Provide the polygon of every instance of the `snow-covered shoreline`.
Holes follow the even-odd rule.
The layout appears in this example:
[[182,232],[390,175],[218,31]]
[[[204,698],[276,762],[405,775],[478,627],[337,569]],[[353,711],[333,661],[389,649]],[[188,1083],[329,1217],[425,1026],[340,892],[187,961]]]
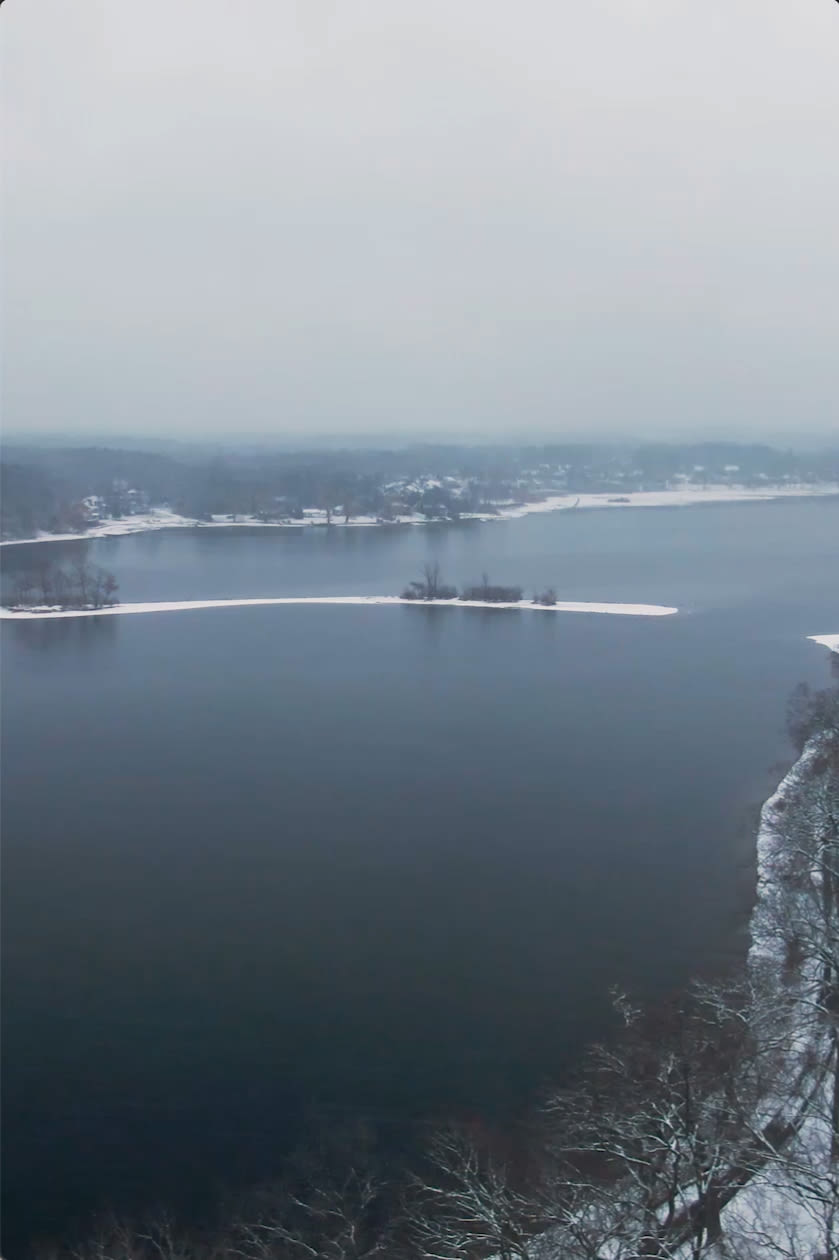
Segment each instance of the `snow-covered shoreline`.
[[[813,736],[762,807],[756,845],[756,899],[749,924],[751,941],[747,962],[757,984],[766,984],[769,977],[774,991],[798,994],[800,1025],[791,1029],[786,1051],[790,1098],[785,1101],[798,1108],[799,1119],[787,1153],[789,1162],[771,1158],[732,1199],[721,1214],[724,1233],[743,1260],[756,1260],[765,1254],[763,1243],[777,1239],[781,1246],[771,1254],[824,1256],[826,1216],[818,1215],[820,1180],[829,1174],[831,1140],[829,1087],[826,1074],[831,1055],[830,1038],[813,1013],[819,1001],[810,996],[821,984],[821,964],[811,958],[794,979],[789,964],[788,940],[778,932],[780,900],[792,894],[778,883],[784,867],[784,850],[790,842],[788,832],[789,818],[800,805],[801,794],[824,752],[823,736]],[[839,650],[839,635],[808,637]],[[727,1248],[711,1246],[708,1259],[729,1255]],[[808,1097],[800,1096],[806,1080],[811,1091]],[[686,1245],[683,1255],[693,1254]]]
[[636,491],[550,496],[543,501],[499,508],[499,516],[481,516],[481,519],[516,519],[530,514],[573,509],[614,509],[679,507],[726,503],[759,502],[788,498],[833,497],[839,495],[839,485],[811,486],[780,486],[761,488],[710,484],[706,487],[689,487],[652,491]]
[[769,961],[781,968],[784,952],[773,929],[774,900],[776,895],[775,867],[778,853],[782,850],[785,841],[783,827],[788,806],[811,767],[817,753],[817,745],[812,740],[789,769],[761,808],[756,843],[756,898],[749,924],[751,941],[748,957],[750,967],[759,966],[762,961]]
[[560,602],[547,606],[528,601],[503,603],[483,601],[443,600],[412,600],[383,595],[360,596],[302,596],[242,598],[129,603],[94,609],[35,608],[31,609],[0,609],[0,619],[16,621],[123,615],[198,610],[212,608],[305,605],[360,606],[399,606],[419,608],[436,607],[499,610],[526,610],[550,613],[560,612],[651,617],[670,616],[678,612],[678,608],[658,605],[590,602]]
[[[784,498],[839,497],[839,485],[768,487],[764,489],[716,485],[659,491],[631,491],[624,494],[604,493],[551,495],[540,501],[518,504],[500,504],[495,512],[462,513],[460,519],[489,522],[519,519],[527,515],[574,510],[682,507],[722,503],[763,502]],[[158,508],[142,514],[101,521],[83,533],[41,534],[29,538],[0,540],[1,547],[54,541],[58,542],[111,537],[169,529],[226,529],[247,527],[253,529],[296,529],[328,526],[326,512],[313,509],[306,510],[303,518],[277,521],[263,521],[245,514],[234,519],[222,516],[203,521],[181,515],[166,508]],[[369,528],[446,523],[417,515],[402,515],[391,522],[368,516],[358,516],[347,521],[333,516],[329,528]]]

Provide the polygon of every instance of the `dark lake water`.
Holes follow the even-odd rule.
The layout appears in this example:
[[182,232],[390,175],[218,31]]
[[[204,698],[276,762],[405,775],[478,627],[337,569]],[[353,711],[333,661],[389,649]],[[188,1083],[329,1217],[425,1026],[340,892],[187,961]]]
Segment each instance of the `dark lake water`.
[[[58,1233],[99,1202],[191,1204],[220,1184],[241,1184],[274,1172],[312,1110],[338,1116],[364,1111],[385,1128],[448,1112],[503,1124],[605,1027],[608,987],[617,982],[654,998],[742,948],[753,845],[753,815],[791,755],[782,730],[785,699],[797,681],[828,682],[826,653],[803,636],[839,630],[839,499],[681,509],[575,513],[445,529],[171,532],[88,543],[91,558],[117,572],[123,600],[298,594],[395,593],[432,558],[447,578],[555,586],[561,597],[678,604],[680,616],[660,619],[374,607],[244,608],[2,626],[3,710],[5,1232],[7,1260],[35,1233]],[[1,557],[6,569],[30,562],[33,548],[8,547]],[[48,544],[50,557],[67,558],[76,544]]]

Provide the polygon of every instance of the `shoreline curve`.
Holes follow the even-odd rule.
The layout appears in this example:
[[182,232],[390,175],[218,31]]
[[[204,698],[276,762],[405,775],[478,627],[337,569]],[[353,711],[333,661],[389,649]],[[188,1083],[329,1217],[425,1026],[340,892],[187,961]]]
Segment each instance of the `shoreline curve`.
[[[459,520],[489,523],[516,520],[529,515],[578,510],[617,510],[717,505],[790,499],[839,497],[839,484],[827,483],[817,486],[793,485],[755,487],[716,485],[648,491],[562,493],[523,503],[498,503],[492,511],[462,513]],[[165,507],[156,507],[147,512],[119,519],[111,518],[99,522],[83,533],[41,534],[28,538],[0,539],[0,547],[56,542],[90,541],[172,529],[226,529],[247,528],[263,530],[322,528],[327,526],[325,513],[309,508],[303,518],[274,521],[260,521],[247,514],[239,514],[234,521],[219,515],[208,521],[184,516]],[[335,519],[329,527],[334,529],[399,528],[411,526],[453,524],[449,521],[429,519],[416,514],[399,516],[388,522],[369,516],[358,516],[345,523]]]

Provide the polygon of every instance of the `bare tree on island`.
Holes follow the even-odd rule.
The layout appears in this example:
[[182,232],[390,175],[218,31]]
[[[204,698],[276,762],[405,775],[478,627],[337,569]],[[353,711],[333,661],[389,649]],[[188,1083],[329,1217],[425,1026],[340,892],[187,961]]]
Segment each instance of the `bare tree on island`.
[[466,602],[491,603],[517,603],[522,600],[523,592],[521,586],[506,586],[491,583],[488,574],[484,571],[480,583],[464,587],[460,598]]
[[12,583],[9,601],[10,606],[24,608],[33,606],[36,601],[36,575],[30,570],[26,570],[16,575]]
[[[429,562],[424,566],[423,579],[411,581],[401,594],[401,598],[414,601],[452,600],[457,598],[466,603],[491,604],[520,604],[523,598],[523,589],[519,586],[509,586],[491,583],[488,573],[483,572],[480,583],[464,587],[459,596],[456,588],[443,582],[438,562]],[[556,592],[552,587],[534,596],[533,603],[548,607],[556,606],[557,601]]]
[[112,606],[117,603],[118,582],[113,573],[91,563],[79,556],[67,569],[50,563],[42,563],[36,568],[17,575],[8,596],[3,599],[4,606],[15,608],[46,608],[94,610]]
[[439,563],[435,562],[427,562],[424,567],[422,579],[413,581],[403,590],[401,598],[409,600],[425,601],[440,600],[451,600],[457,598],[457,591],[455,587],[447,585],[442,580]]
[[92,589],[94,580],[92,568],[83,556],[77,556],[70,567],[68,575],[73,592],[79,602],[79,606],[84,608],[92,603]]
[[436,599],[440,597],[440,588],[441,584],[440,567],[438,562],[428,563],[424,566],[424,575],[427,598],[432,599]]

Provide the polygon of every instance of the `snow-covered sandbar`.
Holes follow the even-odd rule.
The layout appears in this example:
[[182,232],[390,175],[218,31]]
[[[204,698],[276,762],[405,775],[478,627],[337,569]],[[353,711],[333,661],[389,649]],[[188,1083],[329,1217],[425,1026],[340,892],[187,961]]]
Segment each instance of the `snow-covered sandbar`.
[[824,646],[835,652],[839,653],[839,634],[830,634],[826,635],[820,635],[808,636],[811,640]]
[[302,605],[360,606],[372,605],[422,608],[435,607],[502,610],[526,610],[550,613],[560,612],[653,617],[668,616],[678,613],[678,608],[658,605],[596,602],[560,602],[547,606],[524,600],[516,603],[452,600],[407,600],[397,596],[374,595],[370,596],[302,596],[126,603],[98,609],[60,609],[56,608],[0,609],[0,619],[10,620],[57,619],[185,611],[212,608]]

